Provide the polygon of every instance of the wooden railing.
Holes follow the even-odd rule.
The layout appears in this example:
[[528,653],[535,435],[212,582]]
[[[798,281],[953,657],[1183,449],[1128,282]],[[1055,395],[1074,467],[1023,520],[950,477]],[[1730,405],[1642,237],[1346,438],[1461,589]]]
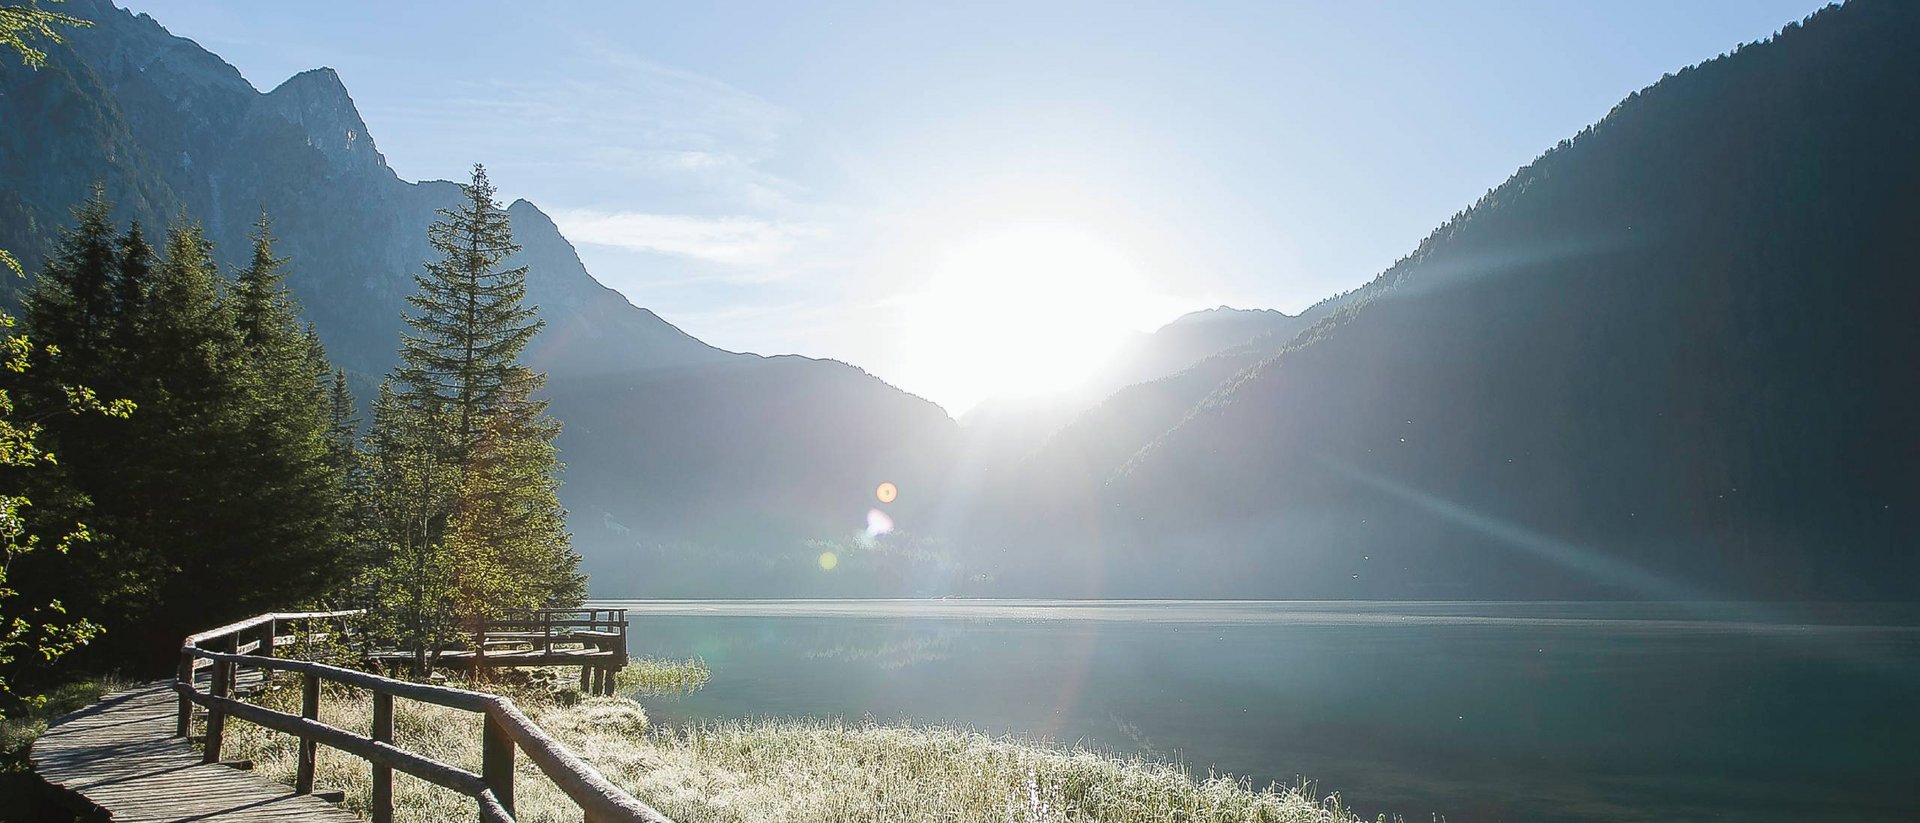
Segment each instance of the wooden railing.
[[[275,649],[297,643],[345,639],[349,621],[361,611],[270,613],[190,636],[183,642],[176,686],[180,699],[177,731],[182,738],[190,734],[192,705],[207,709],[204,762],[219,762],[225,721],[230,716],[300,738],[295,792],[312,793],[317,749],[320,743],[369,761],[373,778],[371,812],[374,823],[391,823],[393,811],[393,774],[396,770],[474,798],[482,823],[514,822],[514,764],[516,749],[523,752],[582,810],[586,823],[672,823],[669,819],[611,783],[533,723],[507,698],[480,692],[410,682],[316,662],[275,657]],[[476,773],[401,749],[393,741],[393,700],[397,697],[483,714],[481,771]],[[244,667],[302,675],[302,713],[297,716],[241,701],[234,697],[237,670]],[[374,703],[371,736],[365,736],[326,724],[317,719],[322,682],[332,682],[368,690]],[[207,692],[197,689],[195,672],[212,667]],[[280,629],[302,624],[307,630],[283,636]]]
[[[535,609],[465,627],[456,643],[429,654],[434,667],[458,669],[525,666],[542,667],[580,666],[580,690],[583,694],[612,695],[615,691],[616,673],[628,663],[626,610],[611,608]],[[368,657],[377,665],[397,668],[417,666],[416,651],[368,650]]]

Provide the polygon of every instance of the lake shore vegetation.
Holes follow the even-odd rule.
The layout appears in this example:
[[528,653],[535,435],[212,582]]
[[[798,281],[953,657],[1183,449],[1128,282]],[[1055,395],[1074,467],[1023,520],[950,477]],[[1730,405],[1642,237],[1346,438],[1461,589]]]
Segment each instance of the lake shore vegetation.
[[[656,727],[638,702],[624,696],[550,699],[517,690],[513,696],[532,719],[615,783],[680,823],[743,823],[747,821],[845,821],[852,823],[1026,823],[1183,821],[1233,823],[1358,823],[1363,820],[1334,796],[1318,796],[1310,786],[1255,786],[1228,776],[1196,777],[1175,763],[933,725],[884,725],[868,721],[760,719]],[[478,717],[458,710],[399,700],[395,712],[395,741],[404,748],[463,768],[476,769],[482,760]],[[297,740],[242,722],[229,726],[225,756],[250,759],[259,774],[290,785],[295,776]],[[472,800],[401,776],[395,783],[396,821],[435,821],[470,817]],[[516,779],[518,820],[537,823],[578,820],[578,808],[524,760]],[[364,761],[322,747],[317,768],[317,784],[344,790],[348,809],[366,813],[372,782]],[[320,719],[339,728],[365,730],[371,722],[370,702],[340,689],[322,696]],[[259,697],[260,702],[282,711],[298,711],[300,689],[281,687]]]

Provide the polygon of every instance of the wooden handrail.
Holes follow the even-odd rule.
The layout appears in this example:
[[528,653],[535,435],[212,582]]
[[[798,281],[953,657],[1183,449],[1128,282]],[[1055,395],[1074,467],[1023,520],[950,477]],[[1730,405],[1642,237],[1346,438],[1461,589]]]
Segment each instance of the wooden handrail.
[[[521,750],[582,810],[586,823],[673,823],[668,818],[615,785],[532,722],[510,699],[481,692],[405,681],[323,663],[274,657],[280,623],[340,619],[362,615],[361,611],[271,613],[188,636],[182,646],[180,671],[175,687],[180,696],[180,734],[187,734],[192,704],[207,708],[208,728],[204,756],[208,763],[219,761],[224,719],[230,715],[301,739],[298,792],[311,793],[315,744],[323,744],[367,760],[374,772],[373,823],[392,821],[391,773],[396,770],[474,798],[480,821],[513,823],[513,753]],[[482,772],[477,774],[402,749],[391,742],[391,699],[396,697],[479,713],[485,717]],[[303,674],[303,715],[294,715],[243,702],[231,696],[236,669],[242,666]],[[317,720],[318,691],[323,680],[366,689],[374,695],[376,720],[371,738]],[[214,668],[207,693],[195,687],[194,672],[206,664]],[[243,643],[240,634],[267,627],[267,637]],[[598,624],[625,629],[624,609],[617,620],[598,620]],[[202,647],[224,642],[226,652]],[[557,614],[573,610],[542,610]]]
[[478,625],[484,629],[507,628],[534,628],[546,626],[561,627],[613,627],[624,626],[624,623],[616,623],[606,620],[573,620],[503,619],[486,621]]
[[350,617],[362,615],[366,610],[339,610],[335,611],[270,613],[238,621],[227,625],[188,636],[183,645],[197,645],[210,639],[230,635],[273,622],[289,622],[299,620],[326,619]]

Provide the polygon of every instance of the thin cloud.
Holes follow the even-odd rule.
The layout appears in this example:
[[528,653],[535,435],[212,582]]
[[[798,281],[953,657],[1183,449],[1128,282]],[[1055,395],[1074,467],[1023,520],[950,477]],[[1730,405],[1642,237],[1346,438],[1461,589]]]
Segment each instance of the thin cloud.
[[711,217],[690,215],[567,209],[551,215],[564,234],[573,242],[689,258],[731,266],[768,266],[779,262],[813,232],[804,226],[754,217],[736,216]]

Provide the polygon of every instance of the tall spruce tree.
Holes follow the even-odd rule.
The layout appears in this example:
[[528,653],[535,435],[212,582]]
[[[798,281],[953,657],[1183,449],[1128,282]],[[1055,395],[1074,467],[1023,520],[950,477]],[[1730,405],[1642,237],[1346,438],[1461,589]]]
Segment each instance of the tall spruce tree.
[[509,223],[482,166],[476,165],[460,206],[442,211],[427,233],[439,255],[419,276],[401,352],[403,363],[383,387],[368,445],[376,472],[376,520],[387,555],[380,574],[381,606],[392,614],[391,626],[426,665],[447,621],[471,622],[517,608],[577,604],[585,593],[555,491],[559,466],[552,444],[560,425],[547,416],[545,403],[532,397],[544,380],[517,361],[541,325],[534,308],[524,304],[526,268],[505,265],[515,251]]
[[28,331],[60,347],[23,387],[36,408],[50,408],[73,401],[65,386],[99,384],[139,405],[130,419],[63,415],[46,418],[45,434],[61,456],[59,471],[75,491],[73,509],[106,538],[76,549],[70,569],[44,578],[74,595],[64,602],[98,604],[102,613],[115,614],[102,652],[122,661],[160,660],[184,633],[246,613],[299,606],[324,596],[339,583],[340,555],[333,540],[344,494],[333,460],[326,375],[332,372],[289,296],[264,221],[250,263],[239,271],[231,290],[215,265],[212,247],[198,226],[184,220],[169,231],[163,256],[156,258],[137,228],[115,235],[108,205],[98,193],[86,204],[28,296]]
[[37,278],[25,304],[25,321],[38,331],[38,345],[53,347],[68,374],[98,375],[97,364],[107,357],[110,335],[115,329],[117,290],[115,280],[121,261],[118,236],[112,218],[112,203],[107,200],[102,186],[95,184],[88,199],[75,209],[76,226],[62,230],[60,242]]
[[97,185],[86,200],[74,208],[74,226],[62,229],[56,248],[44,262],[24,298],[23,340],[31,339],[38,363],[18,378],[11,400],[22,417],[36,422],[37,441],[59,456],[59,461],[16,476],[32,494],[32,516],[52,522],[86,522],[90,539],[71,545],[66,551],[19,558],[12,564],[17,588],[36,600],[61,602],[80,613],[100,616],[111,644],[128,639],[107,616],[145,611],[152,606],[154,589],[167,563],[147,546],[120,539],[123,495],[130,455],[117,445],[130,438],[138,422],[124,417],[69,413],[75,404],[96,397],[127,399],[134,395],[130,371],[115,367],[116,358],[130,351],[128,314],[144,310],[142,302],[128,303],[117,280],[129,271],[148,272],[155,263],[153,252],[136,233],[118,237],[111,216],[114,207]]
[[263,214],[256,224],[249,263],[237,273],[230,295],[237,346],[235,359],[245,398],[243,427],[251,448],[232,470],[234,478],[245,485],[231,514],[254,521],[256,538],[271,546],[277,561],[285,566],[283,590],[310,596],[325,591],[339,576],[348,557],[340,551],[341,526],[347,510],[346,475],[336,466],[329,380],[333,371],[315,332],[301,323],[297,306],[285,284],[285,260],[274,255],[270,220]]
[[272,579],[257,579],[274,546],[253,540],[255,510],[235,472],[257,447],[247,431],[246,396],[235,360],[239,338],[210,244],[200,226],[183,219],[168,231],[166,242],[124,363],[135,379],[134,397],[145,413],[134,419],[128,437],[111,445],[119,455],[113,479],[95,477],[88,482],[98,505],[113,513],[112,530],[117,541],[153,552],[164,565],[152,606],[141,626],[165,632],[147,640],[156,646],[193,625],[234,616],[211,608],[206,591],[218,591],[251,607],[261,599],[257,591],[271,587]]
[[405,336],[401,353],[404,364],[396,376],[406,390],[402,397],[420,409],[435,405],[444,408],[455,422],[451,446],[461,453],[473,445],[483,421],[515,380],[519,355],[543,325],[533,307],[524,305],[526,267],[504,267],[505,260],[521,248],[512,241],[508,215],[499,206],[483,165],[474,165],[470,184],[461,186],[465,201],[454,209],[444,210],[428,230],[429,244],[442,256],[415,276],[418,291],[407,299],[415,310],[406,319],[413,332]]

